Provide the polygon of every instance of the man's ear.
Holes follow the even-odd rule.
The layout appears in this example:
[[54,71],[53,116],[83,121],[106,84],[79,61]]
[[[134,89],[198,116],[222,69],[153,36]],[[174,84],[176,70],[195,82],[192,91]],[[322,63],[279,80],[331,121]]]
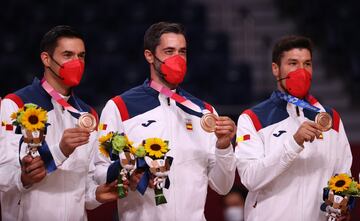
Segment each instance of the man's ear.
[[48,53],[46,52],[41,52],[40,56],[43,64],[45,67],[49,67],[50,65],[50,59],[51,59]]
[[144,54],[145,58],[149,64],[150,64],[154,63],[154,59],[155,59],[153,54],[150,50],[146,49],[145,51],[144,49]]
[[279,65],[274,62],[272,64],[272,71],[273,75],[276,79],[280,79],[280,69]]

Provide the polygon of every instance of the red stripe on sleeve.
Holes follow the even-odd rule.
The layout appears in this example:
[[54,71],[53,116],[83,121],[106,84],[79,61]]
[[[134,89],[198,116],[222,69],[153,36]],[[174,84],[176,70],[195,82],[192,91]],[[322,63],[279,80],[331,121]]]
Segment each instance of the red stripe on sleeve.
[[18,108],[22,108],[24,105],[24,104],[21,98],[15,94],[8,94],[5,98],[5,99],[9,99],[13,101],[17,104]]
[[335,109],[332,109],[333,115],[332,113],[333,117],[332,115],[333,119],[333,127],[332,127],[335,131],[339,132],[340,117],[338,113]]
[[125,121],[129,119],[129,115],[126,105],[123,100],[120,96],[115,96],[117,97],[112,98],[113,101],[116,105],[120,113],[122,121]]
[[256,130],[257,131],[258,131],[263,128],[262,127],[261,123],[258,118],[257,116],[252,110],[248,109],[244,111],[243,114],[247,114],[251,119]]

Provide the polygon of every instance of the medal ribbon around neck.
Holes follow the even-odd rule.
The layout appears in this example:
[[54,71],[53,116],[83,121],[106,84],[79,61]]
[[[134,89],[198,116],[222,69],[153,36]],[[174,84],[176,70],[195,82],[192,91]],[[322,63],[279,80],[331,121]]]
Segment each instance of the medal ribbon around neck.
[[78,110],[71,105],[63,98],[61,96],[44,78],[41,83],[42,86],[47,93],[60,105],[66,110],[73,113],[78,114],[80,115],[78,119],[78,126],[82,128],[86,128],[90,130],[90,131],[94,131],[96,129],[97,125],[96,118],[90,113],[86,112],[82,112]]
[[149,86],[160,93],[169,98],[194,111],[198,113],[204,114],[202,109],[197,105],[191,101],[184,97],[174,92],[168,88],[152,80],[151,79]]
[[150,87],[167,97],[196,112],[201,114],[202,118],[201,116],[200,124],[204,131],[209,132],[207,133],[215,132],[216,128],[216,124],[217,116],[206,109],[203,109],[186,98],[172,91],[168,88],[154,81],[150,81]]
[[332,125],[332,117],[326,112],[322,112],[321,113],[320,108],[314,106],[310,104],[304,100],[300,99],[288,94],[283,93],[279,91],[276,91],[276,95],[281,99],[285,100],[287,102],[295,105],[304,109],[305,109],[318,113],[315,118],[315,123],[316,123],[321,127],[321,131],[325,132],[331,129]]
[[83,114],[88,112],[81,112],[68,103],[64,98],[62,98],[60,94],[44,79],[41,81],[41,85],[48,94],[60,105],[66,110],[71,112],[74,113],[82,115]]
[[298,98],[288,94],[279,91],[275,91],[276,95],[283,100],[284,100],[289,103],[293,104],[299,107],[312,111],[317,112],[317,113],[320,112],[320,108],[314,106],[310,104],[304,100]]

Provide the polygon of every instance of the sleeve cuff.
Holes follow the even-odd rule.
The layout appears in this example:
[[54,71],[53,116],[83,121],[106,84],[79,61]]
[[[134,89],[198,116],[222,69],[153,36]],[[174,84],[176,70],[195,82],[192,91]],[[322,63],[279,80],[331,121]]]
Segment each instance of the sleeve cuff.
[[94,199],[94,206],[97,207],[101,205],[102,205],[102,203],[98,201],[97,202],[96,195],[96,191],[98,186],[97,185],[95,189],[94,187],[93,195]]
[[57,145],[52,146],[51,150],[56,166],[60,166],[67,158],[62,152],[60,148],[59,144],[55,144]]
[[296,153],[300,153],[304,148],[302,146],[298,145],[294,138],[293,137],[292,135],[291,137],[288,141],[288,145],[286,146],[290,147],[288,149]]
[[25,186],[24,187],[22,182],[21,179],[21,171],[17,173],[16,176],[16,185],[17,187],[20,192],[24,192],[28,190],[28,189],[32,187],[32,185]]
[[94,186],[92,189],[91,194],[93,195],[89,198],[92,198],[89,200],[91,201],[87,203],[88,205],[87,204],[87,209],[91,210],[96,208],[101,205],[103,204],[101,203],[100,202],[96,200],[96,191],[98,186]]
[[215,150],[215,154],[219,156],[220,154],[220,156],[224,156],[229,155],[234,153],[232,144],[230,142],[230,144],[227,148],[223,149],[216,148]]

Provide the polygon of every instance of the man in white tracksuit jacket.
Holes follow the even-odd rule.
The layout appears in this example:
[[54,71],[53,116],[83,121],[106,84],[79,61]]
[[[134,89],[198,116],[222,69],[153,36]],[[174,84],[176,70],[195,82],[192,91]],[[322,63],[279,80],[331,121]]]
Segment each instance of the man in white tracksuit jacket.
[[[96,200],[97,185],[93,178],[95,166],[92,162],[94,153],[93,144],[97,137],[96,133],[82,128],[76,128],[79,115],[66,110],[53,98],[47,92],[42,86],[42,81],[35,78],[33,83],[5,97],[1,104],[2,132],[0,136],[0,147],[2,155],[0,166],[0,173],[1,179],[0,186],[1,196],[2,218],[5,221],[19,220],[23,221],[28,220],[79,221],[86,220],[86,213],[85,208],[92,209],[101,204]],[[41,57],[45,67],[44,78],[61,96],[64,100],[75,108],[83,112],[88,112],[97,117],[96,112],[71,92],[71,88],[75,86],[80,82],[83,71],[82,65],[84,61],[85,51],[84,43],[80,34],[68,26],[56,26],[45,34],[42,43],[42,50]],[[45,141],[40,148],[44,154],[33,159],[29,156],[24,157],[25,144],[23,144],[21,152],[19,156],[19,143],[21,135],[15,133],[16,128],[11,125],[10,115],[27,103],[34,103],[48,112],[48,125]],[[73,64],[70,72],[67,67],[67,61]],[[106,202],[99,195],[98,200]],[[22,167],[18,161],[22,160]],[[61,63],[61,67],[56,62]]]
[[[107,102],[101,114],[100,124],[106,125],[106,129],[99,131],[99,137],[111,131],[125,133],[135,145],[141,143],[144,139],[156,137],[169,141],[170,150],[167,155],[174,158],[170,169],[169,176],[170,185],[168,189],[164,188],[164,194],[168,203],[156,206],[154,196],[154,190],[148,187],[143,196],[137,191],[129,191],[128,196],[118,200],[118,212],[120,220],[127,221],[139,220],[176,221],[192,220],[196,221],[205,220],[204,211],[208,185],[220,194],[226,194],[232,187],[234,180],[236,164],[232,146],[230,142],[235,133],[235,123],[226,117],[218,117],[217,126],[215,133],[207,133],[201,128],[200,123],[201,114],[194,111],[158,92],[148,85],[151,81],[147,80],[141,85],[131,89]],[[215,113],[214,109],[206,103],[196,98],[179,87],[185,73],[184,66],[186,59],[186,42],[183,30],[181,25],[172,23],[161,22],[153,25],[148,29],[144,37],[145,57],[150,64],[151,80],[155,81],[174,91],[197,105],[202,109]],[[104,182],[107,175],[119,175],[119,170],[114,168],[119,164],[118,160],[113,162],[99,153],[96,162],[96,176],[100,182]],[[168,59],[176,59],[171,65]],[[133,176],[130,180],[130,187],[133,181]],[[170,68],[173,72],[165,71]],[[175,70],[181,70],[177,74]]]
[[[290,36],[282,39],[274,46],[272,68],[274,76],[278,81],[278,90],[273,93],[270,98],[254,107],[243,112],[238,119],[237,142],[235,153],[238,159],[237,166],[242,183],[248,188],[249,192],[246,200],[245,211],[245,220],[250,221],[266,220],[271,221],[311,221],[326,220],[325,214],[319,210],[322,201],[323,187],[327,186],[327,182],[335,173],[350,173],[352,158],[349,144],[339,114],[333,109],[323,106],[313,97],[309,94],[312,72],[312,52],[310,39],[298,36]],[[317,113],[288,102],[279,97],[279,92],[285,92],[295,97],[303,99],[312,105],[319,108],[321,112],[326,112],[331,115],[333,123],[331,129],[326,132],[321,132],[319,126],[313,122]]]

